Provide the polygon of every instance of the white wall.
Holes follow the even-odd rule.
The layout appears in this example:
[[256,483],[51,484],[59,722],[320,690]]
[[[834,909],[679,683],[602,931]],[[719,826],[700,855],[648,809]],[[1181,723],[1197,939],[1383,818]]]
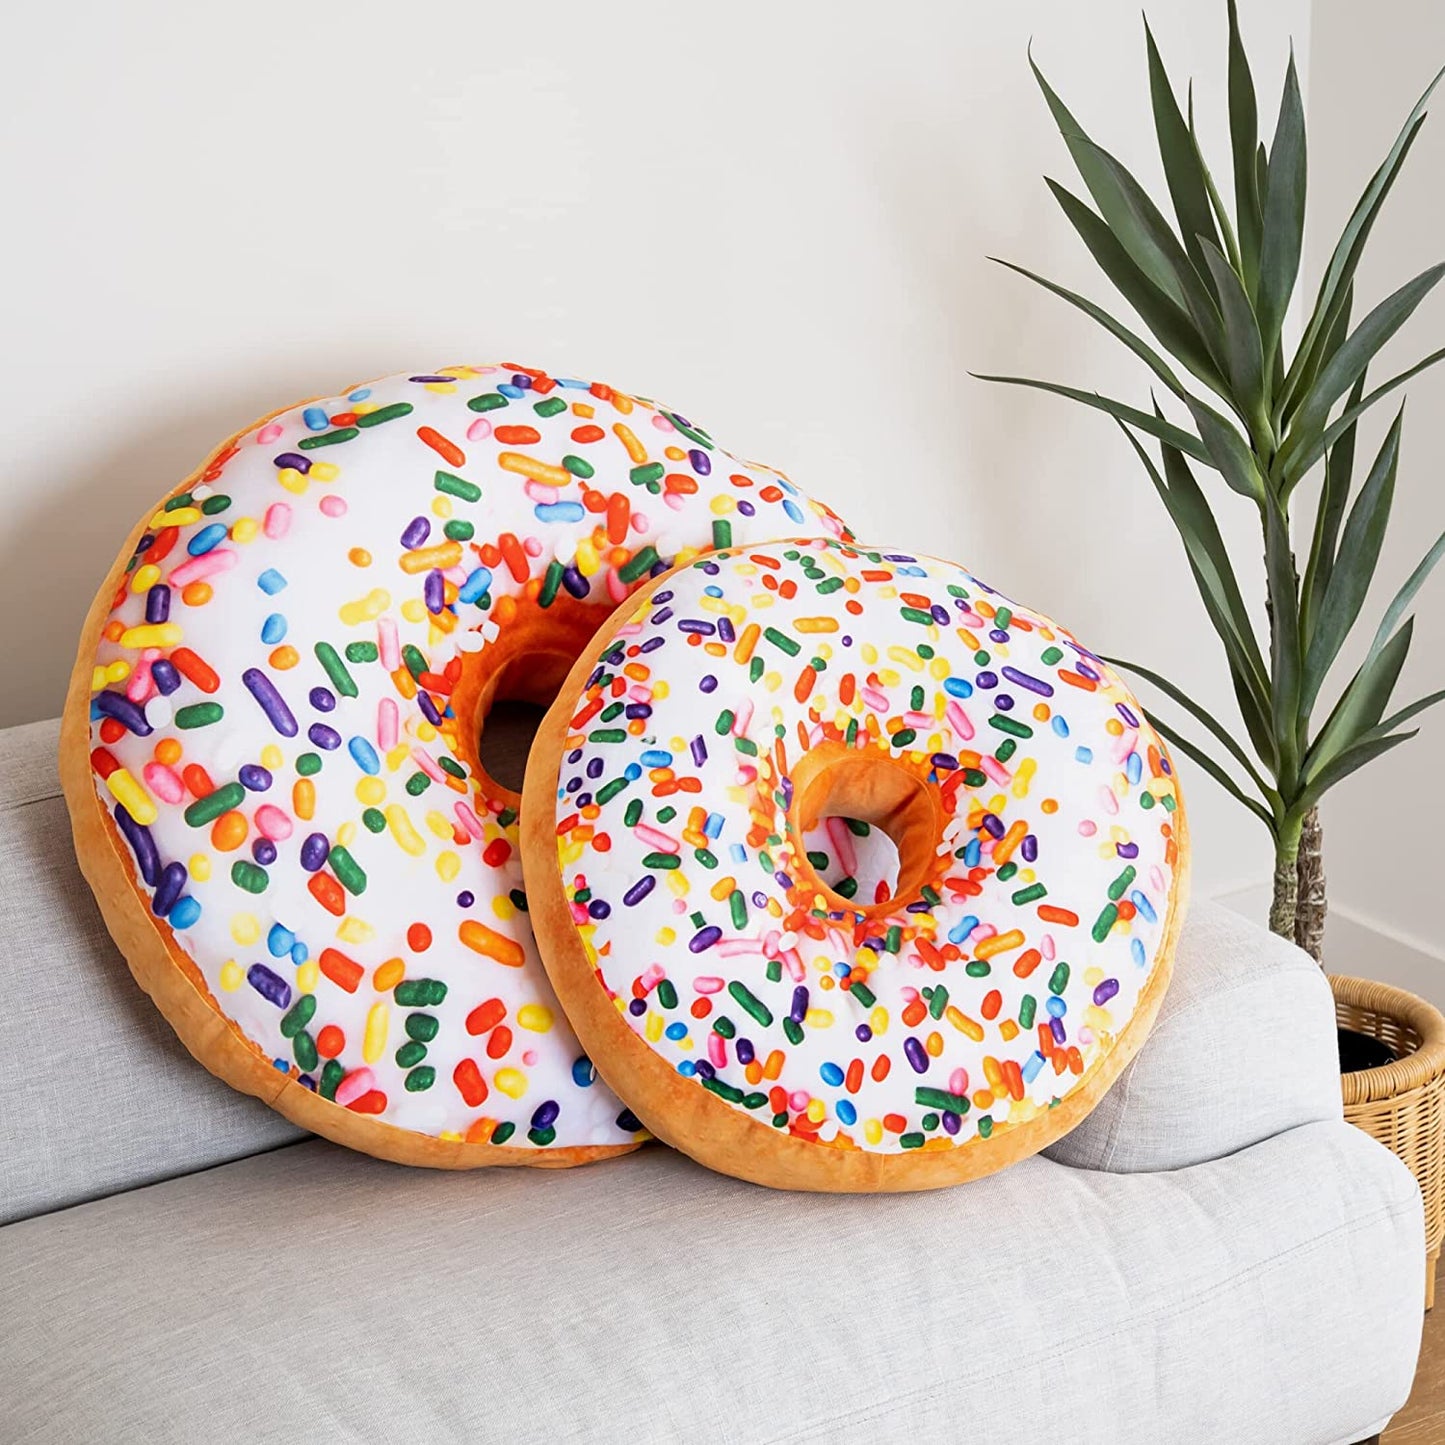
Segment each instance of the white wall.
[[[1056,400],[975,383],[966,369],[1034,371],[1145,401],[1146,375],[1092,324],[983,259],[1000,253],[1102,297],[1108,293],[1038,178],[1070,169],[1026,66],[1026,43],[1096,136],[1155,177],[1137,0],[898,3],[552,4],[542,9],[440,0],[422,7],[256,0],[234,7],[76,0],[15,13],[0,58],[0,92],[9,130],[0,183],[11,223],[0,231],[5,286],[0,614],[5,616],[3,723],[56,713],[88,597],[132,520],[222,437],[268,408],[389,370],[504,357],[607,378],[698,414],[728,447],[771,460],[834,502],[864,536],[955,556],[1016,597],[1053,613],[1096,648],[1155,662],[1230,712],[1225,673],[1158,503],[1113,423]],[[1213,892],[1268,871],[1262,830],[1186,764],[1198,888]],[[1180,76],[1192,70],[1206,137],[1223,134],[1224,0],[1154,0],[1149,13]],[[1308,0],[1243,0],[1246,31],[1274,92],[1290,33],[1307,53]],[[1256,550],[1243,504],[1225,494],[1247,556]],[[1380,135],[1395,104],[1367,107]]]
[[[1334,969],[1403,982],[1445,1007],[1445,929],[1441,925],[1442,849],[1438,838],[1445,816],[1444,707],[1420,718],[1421,736],[1358,773],[1329,795],[1324,811],[1329,889],[1337,924],[1327,940],[1327,961]],[[1312,200],[1305,270],[1313,292],[1334,240],[1417,97],[1445,59],[1445,9],[1434,0],[1375,0],[1367,9],[1350,0],[1315,0],[1310,66],[1315,105],[1310,114]],[[1346,657],[1354,665],[1398,586],[1445,527],[1445,467],[1441,458],[1441,418],[1445,416],[1444,366],[1412,382],[1391,528],[1354,649]],[[1359,275],[1357,297],[1371,306],[1412,276],[1445,258],[1445,217],[1441,201],[1445,164],[1445,93],[1437,92],[1433,113],[1420,135],[1369,244]],[[1445,686],[1445,572],[1444,565],[1418,599],[1414,642],[1400,686],[1400,705]],[[1445,297],[1437,293],[1425,302],[1370,375],[1381,381],[1445,344]],[[1393,406],[1383,402],[1361,449],[1367,466],[1393,414]]]

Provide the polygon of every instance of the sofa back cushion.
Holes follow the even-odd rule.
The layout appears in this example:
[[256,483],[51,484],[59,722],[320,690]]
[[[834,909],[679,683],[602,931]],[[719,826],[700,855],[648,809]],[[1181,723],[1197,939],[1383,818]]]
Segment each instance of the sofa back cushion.
[[257,1101],[229,1090],[192,1059],[136,984],[110,939],[76,863],[56,766],[58,723],[43,722],[0,731],[0,1006],[0,1224],[264,1151],[303,1137],[301,1131]]

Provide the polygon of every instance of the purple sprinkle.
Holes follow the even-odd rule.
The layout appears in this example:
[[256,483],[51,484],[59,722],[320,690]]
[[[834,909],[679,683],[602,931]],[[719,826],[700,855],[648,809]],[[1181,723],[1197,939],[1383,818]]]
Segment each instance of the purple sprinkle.
[[690,951],[695,954],[703,952],[718,942],[722,935],[721,927],[710,925],[698,931],[689,942],[688,946]]
[[431,528],[429,520],[424,516],[416,516],[407,526],[402,533],[400,539],[401,546],[409,551],[421,546],[429,537]]
[[685,633],[691,633],[703,636],[710,636],[716,634],[717,628],[713,623],[698,619],[683,619],[678,624],[678,630]]
[[135,856],[142,878],[148,886],[155,888],[160,880],[161,864],[159,854],[149,828],[136,822],[124,805],[117,804],[114,815],[119,828],[130,844]]
[[286,452],[273,457],[273,464],[279,469],[291,468],[303,474],[309,473],[311,462],[305,455],[295,452]]
[[589,760],[586,766],[586,774],[589,779],[594,780],[600,777],[604,771],[605,765],[603,758],[595,756]]
[[707,454],[701,450],[693,448],[688,451],[688,458],[692,467],[697,474],[704,476],[710,475],[712,468],[711,461]]
[[1048,697],[1053,695],[1054,689],[1049,683],[1019,671],[1011,666],[1005,665],[1002,669],[1003,676],[1016,685],[1024,688],[1041,696]]
[[1093,1001],[1096,1006],[1103,1006],[1119,992],[1118,980],[1111,978],[1106,978],[1096,987],[1093,993]]
[[940,604],[934,603],[931,607],[930,612],[935,622],[941,626],[948,626],[950,621],[950,616],[946,608]]
[[652,874],[644,876],[627,891],[623,897],[624,906],[633,907],[640,903],[654,889],[656,880]]
[[550,1127],[560,1114],[560,1105],[555,1101],[548,1100],[540,1105],[534,1112],[531,1119],[532,1126],[537,1129],[544,1129]]
[[304,870],[313,873],[318,871],[324,864],[329,853],[329,842],[325,834],[318,832],[310,834],[303,842],[300,851],[300,862]]
[[251,965],[247,973],[247,981],[264,998],[279,1008],[284,1009],[289,1006],[291,999],[291,988],[283,979],[263,964],[256,963]]
[[997,643],[1003,643],[1009,641],[1009,635],[1007,631],[996,628],[990,631],[988,635],[989,639]]
[[336,707],[336,697],[330,689],[322,686],[318,686],[310,689],[309,698],[310,704],[316,711],[328,713]]
[[171,589],[166,585],[158,582],[147,591],[145,615],[147,624],[164,624],[169,618],[171,599]]
[[1061,1045],[1065,1043],[1067,1038],[1066,1031],[1062,1018],[1058,1017],[1051,1017],[1049,1023],[1051,1033],[1056,1043]]
[[475,895],[469,890],[464,890],[458,893],[456,901],[459,906],[465,909],[472,907],[475,901]]
[[1036,861],[1038,853],[1038,844],[1036,835],[1029,833],[1022,840],[1020,850],[1024,862],[1032,863]]
[[707,674],[701,680],[699,684],[699,689],[705,694],[709,694],[713,692],[718,685],[718,681],[715,675]]
[[1139,719],[1125,703],[1116,703],[1116,710],[1127,725],[1137,730],[1140,726]]
[[1133,843],[1120,843],[1116,845],[1116,852],[1119,857],[1125,859],[1134,859],[1138,857],[1138,845]]
[[273,777],[270,771],[258,764],[244,764],[238,771],[238,778],[245,789],[254,792],[265,792],[272,786]]
[[744,1038],[738,1038],[735,1044],[735,1052],[738,1062],[745,1067],[755,1060],[755,1048],[751,1040]]
[[443,574],[440,569],[432,569],[426,575],[423,586],[423,596],[427,610],[435,615],[441,613],[445,605],[445,587]]
[[253,696],[277,732],[286,737],[295,737],[298,731],[298,725],[291,711],[268,677],[257,668],[249,668],[242,673],[242,681]]
[[313,745],[325,751],[332,751],[338,749],[341,743],[341,737],[337,731],[322,723],[315,723],[309,728],[307,736]]
[[737,501],[737,509],[740,515],[750,518],[756,515],[756,506],[749,500],[744,498]]
[[983,815],[981,825],[990,836],[996,839],[1002,838],[1006,831],[1004,824],[995,814],[988,812]]
[[935,753],[930,760],[932,765],[935,769],[943,771],[954,771],[959,767],[958,758],[954,755],[943,753]]
[[959,1115],[951,1111],[945,1111],[942,1115],[942,1124],[945,1131],[951,1135],[955,1135],[959,1132],[961,1125],[961,1120]]
[[94,703],[96,711],[119,722],[138,737],[147,737],[154,730],[146,720],[143,708],[120,692],[102,691],[95,696]]
[[441,715],[429,693],[424,690],[419,690],[417,694],[417,702],[421,711],[434,726],[440,726],[442,720]]
[[165,917],[179,899],[188,876],[186,864],[174,862],[162,869],[152,902],[152,913],[158,917]]
[[855,1030],[855,1036],[859,1042],[865,1043],[870,1041],[873,1035],[872,1027],[865,1023],[860,1023]]
[[181,676],[174,666],[168,659],[158,659],[151,666],[151,676],[159,692],[166,697],[172,694],[181,686]]
[[976,685],[981,690],[992,690],[998,686],[998,676],[991,671],[985,670],[976,675]]
[[275,843],[269,839],[263,837],[255,840],[252,845],[252,855],[256,862],[264,867],[272,864],[276,861],[277,851]]
[[731,619],[724,617],[720,617],[717,624],[717,635],[722,642],[730,644],[736,641],[736,634]]
[[630,720],[646,719],[651,716],[652,710],[650,704],[634,703],[626,706],[624,710],[624,716]]
[[589,594],[590,585],[586,578],[576,569],[575,565],[569,565],[564,570],[562,578],[562,586],[574,599],[585,600]]
[[706,1060],[698,1060],[695,1066],[695,1070],[697,1077],[704,1079],[714,1078],[716,1075],[716,1071],[711,1063]]
[[705,764],[708,756],[706,745],[702,735],[697,735],[692,740],[689,746],[694,765],[700,768]]
[[610,904],[601,899],[593,899],[588,906],[589,916],[595,919],[604,920],[610,916],[611,910]]
[[923,1046],[916,1037],[910,1036],[904,1040],[904,1052],[907,1060],[916,1073],[921,1074],[925,1073],[929,1066],[928,1056]]
[[663,606],[653,614],[650,620],[654,624],[662,624],[671,619],[674,614],[671,607]]
[[653,605],[658,606],[671,601],[675,594],[671,589],[663,589],[653,594],[652,601]]
[[640,998],[633,998],[628,1005],[629,1013],[634,1017],[642,1017],[647,1011],[647,1005],[645,1000]]
[[794,1022],[802,1023],[807,1013],[809,1002],[809,989],[803,985],[799,985],[794,988],[789,1016]]
[[647,654],[665,645],[665,639],[662,637],[652,637],[639,646],[638,653]]

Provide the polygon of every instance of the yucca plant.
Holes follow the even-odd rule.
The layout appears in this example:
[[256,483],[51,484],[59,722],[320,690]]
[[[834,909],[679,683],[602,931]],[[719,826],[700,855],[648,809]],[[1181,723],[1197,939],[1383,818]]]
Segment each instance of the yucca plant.
[[[1018,377],[982,378],[1045,389],[1110,414],[1131,441],[1181,538],[1205,611],[1225,650],[1243,733],[1147,666],[1109,659],[1155,685],[1219,745],[1211,752],[1151,711],[1155,728],[1264,822],[1273,839],[1275,862],[1270,927],[1321,957],[1325,908],[1318,803],[1328,788],[1416,733],[1404,725],[1445,696],[1440,690],[1387,714],[1412,637],[1411,602],[1445,549],[1443,534],[1399,589],[1378,624],[1364,660],[1342,686],[1330,676],[1375,574],[1397,479],[1402,417],[1399,413],[1359,487],[1354,486],[1356,428],[1363,413],[1445,355],[1443,349],[1367,391],[1367,367],[1445,273],[1436,265],[1394,291],[1353,325],[1355,275],[1365,243],[1421,126],[1435,78],[1366,187],[1334,250],[1298,343],[1290,353],[1283,333],[1300,266],[1306,199],[1306,124],[1292,55],[1270,146],[1259,141],[1256,90],[1240,35],[1235,0],[1228,1],[1228,99],[1234,207],[1223,200],[1197,142],[1191,90],[1182,110],[1146,20],[1145,33],[1154,124],[1175,226],[1123,164],[1089,137],[1030,58],[1030,64],[1094,207],[1051,179],[1046,183],[1093,258],[1162,350],[1091,301],[1011,262],[1001,262],[1080,309],[1126,345],[1157,377],[1182,425],[1168,419],[1156,398],[1148,411],[1075,387]],[[1262,643],[1249,616],[1234,565],[1192,464],[1212,470],[1257,512],[1262,532],[1268,638]],[[1294,529],[1298,497],[1314,499],[1308,540]],[[1141,436],[1158,442],[1157,465]]]

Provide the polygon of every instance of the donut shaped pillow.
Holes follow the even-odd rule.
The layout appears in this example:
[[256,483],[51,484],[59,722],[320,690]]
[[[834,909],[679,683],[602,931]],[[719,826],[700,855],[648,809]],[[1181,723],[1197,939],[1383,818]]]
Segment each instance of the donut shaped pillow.
[[713,546],[813,531],[845,535],[837,519],[777,474],[733,458],[683,416],[608,387],[505,364],[392,377],[274,414],[230,440],[140,522],[102,588],[86,622],[65,715],[61,761],[80,862],[130,967],[194,1055],[214,1073],[320,1135],[396,1161],[444,1166],[576,1164],[636,1147],[639,1122],[595,1076],[539,965],[523,891],[516,793],[486,773],[478,738],[496,699],[548,700],[601,621],[650,577]]
[[1140,1045],[1162,1000],[1183,910],[1188,839],[1169,754],[1118,677],[1058,625],[994,592],[958,565],[822,539],[716,552],[660,578],[618,612],[586,649],[545,720],[528,760],[523,821],[533,922],[556,993],[597,1069],[654,1134],[713,1168],[771,1186],[840,1191],[927,1189],[983,1175],[1040,1149],[1082,1119]]

